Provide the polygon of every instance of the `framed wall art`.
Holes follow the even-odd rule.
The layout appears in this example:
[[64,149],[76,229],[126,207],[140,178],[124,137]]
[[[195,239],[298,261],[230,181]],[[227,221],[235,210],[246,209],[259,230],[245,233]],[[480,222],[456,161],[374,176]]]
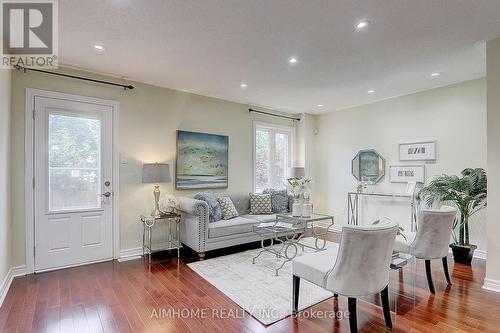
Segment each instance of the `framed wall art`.
[[390,171],[389,172],[390,182],[403,183],[416,182],[425,183],[425,165],[394,165],[389,167]]
[[192,132],[177,130],[177,137],[176,177],[176,189],[203,189],[228,188],[228,156],[229,140],[228,136]]
[[436,141],[426,141],[428,142],[406,143],[399,144],[399,160],[404,161],[421,161],[436,160]]

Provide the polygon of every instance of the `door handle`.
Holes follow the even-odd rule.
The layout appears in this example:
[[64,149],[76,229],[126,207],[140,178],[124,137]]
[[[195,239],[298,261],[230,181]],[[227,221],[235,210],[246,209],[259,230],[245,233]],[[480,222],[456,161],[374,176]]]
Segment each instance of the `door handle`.
[[111,193],[110,192],[106,192],[102,194],[101,195],[101,196],[108,197],[112,196],[111,195]]

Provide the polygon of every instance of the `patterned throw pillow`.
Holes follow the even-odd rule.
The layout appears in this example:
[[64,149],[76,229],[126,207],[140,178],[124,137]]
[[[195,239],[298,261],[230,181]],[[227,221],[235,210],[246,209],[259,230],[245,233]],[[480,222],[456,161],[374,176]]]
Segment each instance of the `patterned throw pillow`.
[[277,189],[269,188],[264,190],[263,191],[264,194],[270,194],[271,196],[272,212],[275,213],[285,213],[289,212],[289,197],[288,193],[286,189]]
[[250,193],[250,208],[251,214],[272,214],[271,194],[260,194]]
[[222,211],[223,219],[226,220],[239,216],[238,212],[231,198],[226,196],[227,197],[221,197],[217,198],[218,201],[220,205]]
[[209,222],[214,222],[218,221],[222,219],[222,211],[218,201],[214,193],[210,191],[205,191],[207,192],[203,192],[197,193],[194,197],[194,199],[205,201],[208,205],[209,209]]

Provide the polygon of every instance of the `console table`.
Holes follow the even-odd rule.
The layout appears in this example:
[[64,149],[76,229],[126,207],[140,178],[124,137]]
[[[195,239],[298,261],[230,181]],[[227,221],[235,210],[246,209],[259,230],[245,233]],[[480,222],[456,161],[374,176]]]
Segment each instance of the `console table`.
[[359,197],[368,197],[391,198],[407,200],[409,203],[411,218],[411,230],[412,232],[416,231],[417,227],[417,209],[416,198],[415,194],[400,194],[382,193],[348,192],[348,224],[354,225],[358,225],[359,213]]

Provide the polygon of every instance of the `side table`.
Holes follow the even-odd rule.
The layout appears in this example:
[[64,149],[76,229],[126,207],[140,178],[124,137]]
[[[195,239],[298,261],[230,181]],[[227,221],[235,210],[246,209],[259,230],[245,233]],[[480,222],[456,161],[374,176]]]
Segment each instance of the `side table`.
[[[142,248],[143,258],[146,253],[148,256],[148,263],[151,264],[151,254],[155,252],[176,249],[177,251],[177,257],[179,260],[181,243],[180,242],[180,227],[181,215],[173,212],[172,213],[168,213],[164,216],[160,217],[157,217],[145,215],[141,215],[140,219],[143,225],[143,244]],[[152,244],[152,232],[153,226],[158,222],[166,222],[168,225],[168,246],[164,248],[154,249],[153,251]],[[176,239],[173,239],[172,234],[172,223],[176,224],[175,225],[176,235]]]

